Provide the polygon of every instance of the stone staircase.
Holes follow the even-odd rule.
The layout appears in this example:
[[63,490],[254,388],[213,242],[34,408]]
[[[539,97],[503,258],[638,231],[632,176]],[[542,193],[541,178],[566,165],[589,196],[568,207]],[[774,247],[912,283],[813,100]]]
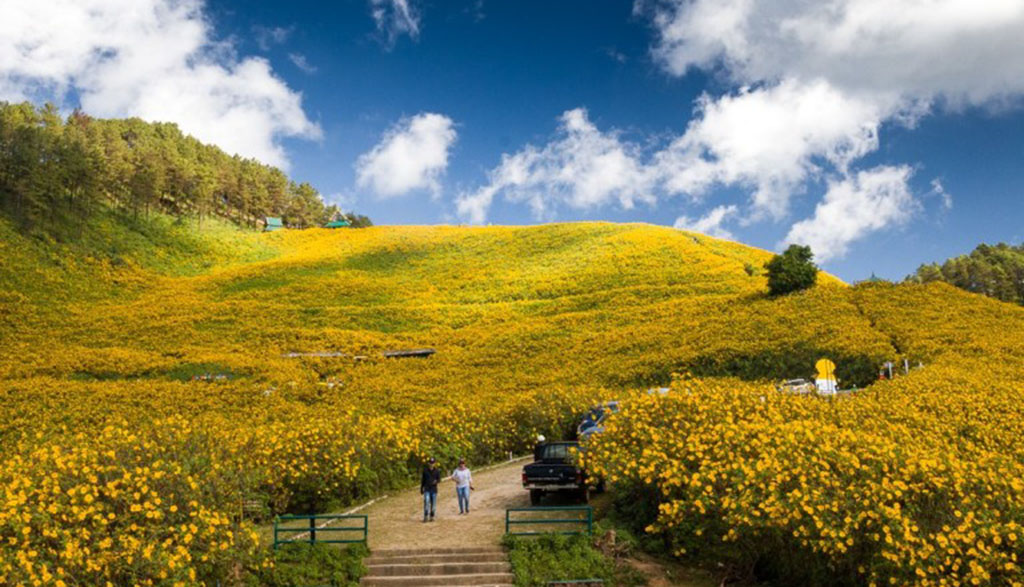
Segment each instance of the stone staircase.
[[499,547],[475,547],[471,548],[402,549],[374,550],[369,558],[363,560],[369,572],[361,579],[360,584],[366,586],[398,586],[402,587],[431,586],[468,586],[513,587],[514,580],[506,552]]

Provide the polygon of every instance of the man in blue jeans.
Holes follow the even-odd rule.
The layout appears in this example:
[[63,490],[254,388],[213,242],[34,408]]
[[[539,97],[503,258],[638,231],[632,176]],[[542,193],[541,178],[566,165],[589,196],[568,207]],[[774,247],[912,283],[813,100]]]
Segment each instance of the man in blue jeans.
[[439,484],[441,480],[441,472],[435,459],[432,456],[428,461],[423,470],[421,478],[421,493],[424,498],[424,522],[433,521],[435,517],[437,492]]

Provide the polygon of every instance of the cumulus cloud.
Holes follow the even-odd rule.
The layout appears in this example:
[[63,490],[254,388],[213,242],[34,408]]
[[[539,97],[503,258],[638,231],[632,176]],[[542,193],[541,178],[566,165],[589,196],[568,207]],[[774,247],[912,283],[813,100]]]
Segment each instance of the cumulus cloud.
[[674,228],[684,230],[706,234],[713,237],[727,239],[733,239],[733,234],[722,226],[725,221],[738,213],[739,209],[736,205],[725,205],[716,207],[700,218],[694,220],[686,216],[681,216],[674,222]]
[[671,0],[651,4],[657,37],[652,53],[668,71],[679,76],[691,68],[709,69],[721,66],[736,82],[747,83],[795,78],[804,80],[825,79],[840,91],[881,96],[896,94],[905,98],[930,100],[938,95],[955,102],[981,103],[997,97],[1024,92],[1024,4],[1021,0],[989,0],[980,3],[967,0],[840,0],[755,2],[748,0]]
[[[648,151],[623,142],[613,130],[601,134],[614,140],[630,162],[631,180],[648,200],[683,196],[696,203],[715,188],[742,188],[749,194],[749,202],[730,218],[742,225],[769,219],[778,223],[789,216],[793,199],[820,182],[842,183],[853,176],[864,157],[879,150],[882,125],[893,122],[909,126],[938,108],[965,105],[1005,104],[1024,91],[1024,0],[997,0],[979,5],[965,0],[910,0],[894,4],[886,0],[783,0],[769,3],[746,0],[651,0],[638,2],[638,13],[650,15],[656,37],[651,52],[667,73],[681,76],[695,67],[713,73],[733,87],[721,94],[701,96],[686,127],[664,147]],[[556,174],[516,173],[517,169],[556,169],[565,135],[544,146],[528,146],[516,153],[505,155],[485,186],[460,198],[457,205],[463,217],[481,219],[495,196],[528,202],[536,209],[550,210],[553,199],[570,204],[565,187],[576,184],[569,174],[580,167],[567,167]]]
[[370,151],[360,156],[355,165],[358,187],[372,190],[378,197],[389,198],[403,195],[416,190],[426,190],[437,196],[440,190],[439,179],[447,168],[450,149],[458,136],[450,117],[434,113],[423,113],[401,121],[386,132],[379,143]]
[[920,207],[906,185],[912,172],[911,167],[905,166],[882,166],[858,172],[838,181],[830,182],[823,200],[817,205],[813,217],[800,221],[793,225],[781,246],[787,243],[809,245],[820,262],[826,262],[831,259],[841,257],[847,253],[850,244],[880,230],[895,228],[905,224]]
[[788,211],[790,196],[821,169],[818,161],[844,174],[854,160],[876,149],[878,145],[878,127],[891,106],[842,94],[822,79],[806,83],[788,79],[774,86],[753,90],[747,89],[715,99],[703,96],[687,130],[656,157],[667,192],[700,196],[715,184],[744,186],[752,189],[752,219],[767,215],[774,219],[784,218]]
[[561,205],[582,211],[614,203],[628,210],[638,202],[654,203],[655,198],[652,192],[654,177],[640,159],[641,154],[638,147],[620,139],[617,132],[602,133],[589,119],[586,109],[578,108],[563,113],[556,137],[541,149],[529,144],[517,153],[503,155],[501,163],[489,173],[489,183],[474,191],[461,194],[456,201],[457,213],[474,224],[483,222],[495,197],[500,195],[512,202],[527,203],[537,218],[549,219]]
[[966,0],[845,0],[754,2],[747,0],[665,0],[637,3],[638,12],[650,14],[657,37],[651,53],[669,74],[682,75],[694,68],[715,72],[742,89],[716,98],[703,97],[701,109],[680,143],[684,148],[674,185],[681,191],[699,191],[714,183],[752,187],[752,220],[765,213],[776,219],[784,217],[791,197],[817,170],[845,179],[853,162],[878,148],[878,128],[887,120],[909,125],[940,107],[1006,104],[1024,92],[1024,0],[994,0],[980,4]]
[[787,213],[790,194],[809,177],[822,173],[819,161],[844,172],[853,160],[877,148],[879,116],[872,104],[848,99],[821,81],[806,86],[794,83],[779,84],[770,91],[743,91],[716,101],[706,97],[698,105],[694,119],[685,132],[661,148],[652,149],[624,139],[618,130],[600,131],[581,107],[562,114],[557,134],[543,147],[528,145],[516,153],[503,155],[501,163],[490,172],[487,184],[456,199],[458,215],[472,222],[483,222],[495,197],[529,205],[537,219],[550,219],[561,206],[581,211],[611,205],[628,210],[638,203],[652,204],[670,197],[683,195],[698,201],[712,186],[739,184],[753,189],[751,212],[744,219],[734,206],[729,216],[746,221],[764,216],[781,219]]
[[420,25],[420,16],[418,11],[411,0],[370,0],[370,10],[378,31],[383,36],[387,47],[392,47],[401,35],[407,35],[414,40],[419,39]]
[[302,108],[300,95],[275,76],[268,62],[259,58],[237,58],[230,43],[217,40],[204,16],[201,0],[55,0],[48,2],[20,2],[7,5],[0,23],[0,100],[45,99],[63,103],[73,92],[86,112],[101,117],[136,116],[147,120],[176,122],[184,132],[233,152],[284,167],[288,161],[279,140],[284,137],[319,138],[321,129],[307,118]]

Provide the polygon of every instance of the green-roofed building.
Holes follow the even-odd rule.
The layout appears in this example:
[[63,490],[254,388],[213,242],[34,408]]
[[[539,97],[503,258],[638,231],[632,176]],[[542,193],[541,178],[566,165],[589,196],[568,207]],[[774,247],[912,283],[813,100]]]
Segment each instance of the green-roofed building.
[[274,231],[283,229],[284,227],[283,223],[281,218],[273,217],[265,217],[264,222],[264,231]]
[[338,218],[340,219],[333,220],[325,224],[323,228],[338,228],[349,227],[350,225],[349,220],[342,218]]

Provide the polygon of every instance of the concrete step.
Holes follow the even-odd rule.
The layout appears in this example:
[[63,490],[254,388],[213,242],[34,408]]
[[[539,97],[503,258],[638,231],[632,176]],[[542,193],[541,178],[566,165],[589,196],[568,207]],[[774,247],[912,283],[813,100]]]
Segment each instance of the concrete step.
[[407,548],[374,550],[365,562],[368,572],[361,580],[360,585],[383,587],[422,587],[439,586],[512,587],[514,579],[505,549],[497,546],[489,547],[454,548]]
[[364,586],[377,587],[426,587],[451,585],[456,586],[478,586],[508,585],[514,583],[514,575],[508,571],[501,573],[481,573],[446,575],[430,576],[415,575],[411,576],[364,576],[359,583]]
[[422,564],[367,564],[368,571],[367,576],[444,576],[489,573],[505,573],[511,570],[510,562],[505,561],[500,562],[446,562]]
[[424,564],[454,562],[502,562],[507,561],[507,554],[501,550],[494,552],[468,553],[426,554],[383,555],[376,552],[364,560],[364,564],[371,565],[396,564]]
[[499,546],[487,546],[485,547],[453,548],[411,548],[389,549],[375,549],[370,553],[374,556],[398,556],[421,555],[452,554],[469,554],[492,553],[505,553],[505,550]]

